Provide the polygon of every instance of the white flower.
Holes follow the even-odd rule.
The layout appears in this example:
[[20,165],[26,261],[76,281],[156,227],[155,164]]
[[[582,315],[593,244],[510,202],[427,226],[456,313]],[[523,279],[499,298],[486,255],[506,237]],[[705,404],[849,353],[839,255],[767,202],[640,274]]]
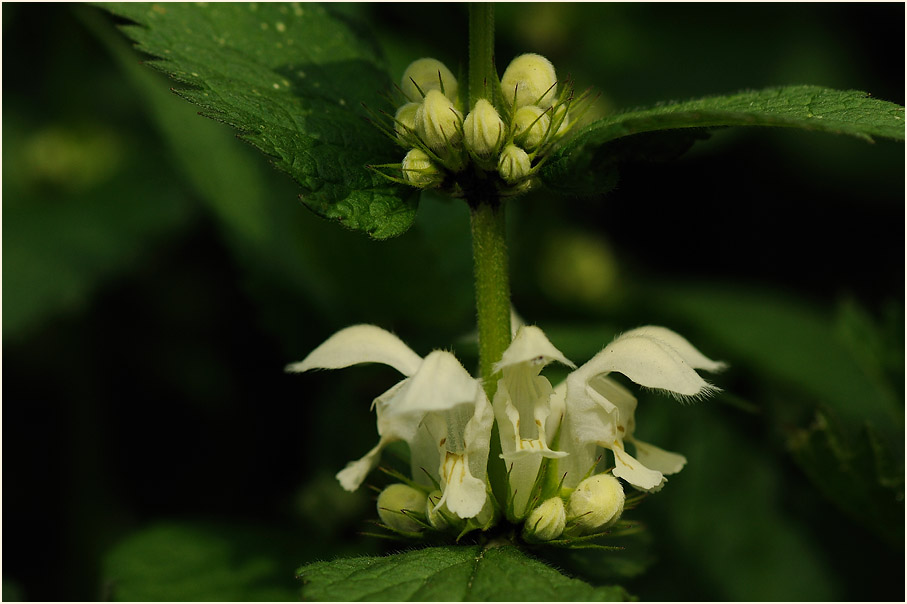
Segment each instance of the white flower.
[[[516,517],[522,517],[543,457],[554,458],[564,457],[565,453],[551,450],[549,441],[551,434],[547,425],[551,411],[549,403],[553,390],[548,380],[540,375],[541,370],[554,360],[572,367],[576,366],[554,347],[539,328],[534,326],[522,326],[518,330],[514,339],[493,369],[502,373],[494,398],[493,406],[498,425],[502,448],[502,456],[507,464],[510,476],[510,486],[513,499],[513,512]],[[561,421],[558,415],[554,422]]]
[[470,518],[479,514],[486,502],[487,492],[485,479],[493,412],[480,383],[470,375],[453,355],[445,351],[433,351],[423,359],[391,333],[372,325],[356,325],[337,332],[299,363],[288,366],[288,371],[301,372],[313,369],[337,369],[360,363],[377,362],[392,366],[407,377],[374,400],[373,406],[377,409],[378,444],[360,459],[349,463],[336,477],[348,492],[357,489],[379,460],[382,449],[392,441],[402,440],[408,443],[411,455],[412,478],[429,487],[433,479],[440,484],[442,495],[435,508],[446,504],[448,510],[462,518]]
[[[667,391],[682,400],[705,396],[719,389],[704,381],[695,370],[720,371],[725,364],[710,360],[679,335],[663,327],[646,326],[622,334],[588,362],[570,374],[565,382],[556,389],[551,401],[553,412],[565,409],[560,444],[570,455],[559,462],[559,473],[566,473],[565,486],[574,487],[587,475],[595,463],[599,446],[613,451],[615,466],[612,473],[640,490],[655,491],[661,488],[665,481],[664,475],[679,472],[686,463],[685,457],[659,448],[634,438],[636,399],[622,386],[607,376],[612,372],[621,373],[643,387]],[[636,458],[625,450],[625,441],[635,445]]]

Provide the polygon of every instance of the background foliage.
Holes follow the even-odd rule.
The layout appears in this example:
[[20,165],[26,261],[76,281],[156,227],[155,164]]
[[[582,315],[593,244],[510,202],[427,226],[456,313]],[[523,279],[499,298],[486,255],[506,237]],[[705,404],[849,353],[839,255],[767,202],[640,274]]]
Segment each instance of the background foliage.
[[[166,90],[173,84],[146,67],[102,11],[82,6],[3,5],[3,45],[7,55],[3,114],[4,263],[4,599],[292,599],[299,596],[293,570],[309,561],[391,552],[386,544],[357,535],[375,514],[368,493],[343,494],[331,475],[375,440],[369,400],[396,380],[392,372],[366,366],[337,375],[285,376],[281,369],[347,323],[372,322],[395,331],[418,352],[451,345],[467,363],[475,363],[468,214],[462,204],[424,197],[412,231],[380,245],[320,220],[298,202],[296,185],[249,146]],[[632,555],[554,557],[550,561],[593,584],[618,581],[642,599],[902,600],[903,594],[904,146],[898,143],[780,130],[732,129],[716,132],[675,162],[624,165],[618,187],[605,197],[568,201],[538,193],[510,205],[514,304],[575,362],[587,360],[619,330],[645,323],[666,324],[733,368],[718,380],[728,394],[687,408],[651,395],[640,399],[640,437],[688,455],[689,467],[633,513],[650,527],[650,545],[637,544]],[[904,104],[903,5],[503,5],[497,10],[497,49],[502,61],[531,49],[602,93],[601,112],[786,83],[869,90],[875,97]],[[431,55],[464,68],[466,12],[460,5],[343,5],[337,8],[374,29],[395,78],[413,57]]]

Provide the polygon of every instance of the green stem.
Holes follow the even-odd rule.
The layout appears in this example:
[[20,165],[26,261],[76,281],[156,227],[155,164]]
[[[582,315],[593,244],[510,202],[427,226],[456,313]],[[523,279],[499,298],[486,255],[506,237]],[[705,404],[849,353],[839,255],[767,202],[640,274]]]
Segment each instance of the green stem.
[[471,215],[475,280],[480,372],[489,398],[493,399],[496,387],[492,366],[499,361],[511,341],[510,289],[509,285],[508,262],[505,233],[505,214],[503,205],[496,203],[479,203],[473,207]]
[[469,3],[469,108],[471,109],[479,99],[486,98],[486,84],[492,82],[494,71],[493,61],[494,51],[494,3]]
[[[502,357],[511,340],[511,326],[510,293],[504,207],[493,184],[478,171],[467,190],[466,195],[471,211],[480,372],[487,397],[493,402],[498,380],[492,368]],[[490,3],[470,3],[469,8],[469,109],[491,92],[487,85],[495,79],[493,59],[494,49],[494,6]],[[501,448],[497,425],[493,425],[491,434],[488,469],[488,479],[497,500],[505,506],[508,492],[508,483],[506,469],[500,458]]]

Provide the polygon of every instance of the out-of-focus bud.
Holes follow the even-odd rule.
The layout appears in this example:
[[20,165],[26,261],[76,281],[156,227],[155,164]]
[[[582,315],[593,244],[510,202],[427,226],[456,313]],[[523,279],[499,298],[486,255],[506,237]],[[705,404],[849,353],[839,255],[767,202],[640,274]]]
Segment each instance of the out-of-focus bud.
[[509,184],[513,184],[527,177],[531,168],[531,161],[526,151],[512,144],[506,146],[502,152],[498,164],[498,171],[502,179]]
[[625,494],[619,480],[610,474],[599,474],[586,479],[580,483],[570,496],[567,506],[568,514],[573,523],[587,533],[594,532],[616,521],[622,513],[625,500]]
[[441,91],[443,82],[443,94],[452,101],[456,99],[458,86],[456,79],[450,70],[441,62],[432,58],[421,58],[414,61],[406,68],[401,81],[401,90],[408,99],[413,102],[422,102],[423,93],[427,96],[430,90]]
[[541,55],[529,53],[519,56],[512,60],[506,69],[501,80],[502,91],[507,102],[512,105],[516,97],[516,106],[537,105],[545,109],[551,106],[557,98],[556,84],[557,80],[555,70],[551,62]]
[[467,148],[479,156],[488,156],[494,153],[499,147],[504,137],[504,124],[498,113],[492,104],[485,99],[479,99],[472,110],[467,116],[464,122],[464,141]]
[[528,105],[519,109],[515,114],[513,120],[514,136],[524,149],[533,150],[541,143],[549,129],[550,123],[550,119],[547,113],[537,106],[533,105]]
[[421,188],[425,188],[434,186],[440,183],[443,179],[443,174],[426,153],[418,148],[412,148],[406,155],[403,160],[402,165],[403,177],[411,185]]
[[566,523],[566,512],[562,498],[555,497],[547,500],[533,510],[526,519],[523,528],[523,534],[527,541],[543,542],[555,539],[563,533]]
[[[423,492],[404,484],[398,483],[389,486],[380,493],[377,504],[379,516],[384,524],[395,531],[409,533],[420,532],[424,527],[411,517],[414,513],[421,516],[424,512],[427,498]],[[408,511],[405,515],[403,510]]]
[[461,139],[461,129],[462,116],[454,107],[451,101],[438,90],[432,90],[426,94],[424,101],[417,111],[415,119],[417,131],[425,144],[434,151],[441,152],[449,147],[457,144]]
[[404,144],[408,144],[414,135],[409,131],[414,131],[416,126],[416,115],[420,105],[412,102],[403,105],[398,109],[395,115],[395,131],[397,135],[397,139]]

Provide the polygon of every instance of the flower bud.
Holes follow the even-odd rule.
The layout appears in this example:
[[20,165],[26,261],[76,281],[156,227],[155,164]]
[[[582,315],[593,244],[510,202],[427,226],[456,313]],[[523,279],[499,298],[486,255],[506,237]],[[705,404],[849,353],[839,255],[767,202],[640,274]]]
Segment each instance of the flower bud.
[[571,520],[586,533],[594,532],[617,520],[623,511],[625,496],[623,489],[619,480],[610,474],[599,474],[586,479],[581,482],[570,496],[567,507]]
[[409,132],[415,129],[416,119],[416,115],[420,105],[417,103],[406,103],[398,109],[395,115],[395,131],[397,135],[397,139],[401,142],[405,144],[409,143],[413,135]]
[[417,111],[415,120],[417,131],[425,144],[434,151],[440,152],[458,143],[461,137],[460,126],[463,117],[454,107],[451,101],[438,90],[432,90],[427,93],[423,102]]
[[529,53],[519,56],[512,60],[505,71],[501,80],[502,91],[507,102],[512,105],[516,97],[516,107],[522,107],[528,105],[538,105],[544,109],[550,107],[557,98],[556,75],[553,65],[544,56]]
[[502,152],[498,164],[498,171],[501,177],[509,184],[513,184],[527,177],[531,168],[531,161],[527,153],[522,149],[512,144],[506,146]]
[[443,93],[449,99],[454,101],[457,97],[457,91],[458,87],[456,79],[450,70],[441,62],[432,58],[421,58],[414,61],[406,68],[401,81],[401,90],[408,99],[413,102],[421,102],[424,95],[428,95],[429,91],[434,90],[441,91],[443,82]]
[[524,537],[528,540],[538,542],[549,541],[558,537],[563,533],[566,523],[566,512],[562,498],[554,497],[545,501],[531,512],[525,521],[523,532]]
[[[386,526],[396,531],[411,533],[421,531],[424,527],[411,517],[412,513],[420,515],[424,513],[427,498],[423,492],[404,484],[398,483],[389,486],[379,494],[377,505],[379,517]],[[408,511],[405,515],[402,510]]]
[[422,188],[431,187],[440,183],[443,179],[443,174],[424,151],[418,148],[412,148],[406,155],[403,160],[402,165],[403,176],[406,181],[414,186]]
[[536,148],[543,140],[549,129],[550,123],[550,119],[547,113],[540,108],[534,105],[527,105],[517,110],[513,119],[513,125],[515,137],[519,138],[523,147],[531,150]]
[[466,147],[477,155],[486,156],[493,154],[504,139],[504,124],[496,110],[490,102],[485,99],[479,99],[472,110],[467,116],[464,122],[464,137]]

